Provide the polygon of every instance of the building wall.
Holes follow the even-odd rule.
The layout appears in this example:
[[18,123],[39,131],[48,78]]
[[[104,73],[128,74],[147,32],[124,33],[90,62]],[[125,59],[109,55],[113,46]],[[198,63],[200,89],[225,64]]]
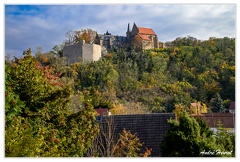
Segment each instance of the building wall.
[[128,131],[129,131],[133,134],[137,133],[136,134],[136,135],[139,139],[141,143],[144,143],[141,148],[141,153],[144,153],[146,146],[148,149],[152,148],[151,157],[159,157],[161,156],[160,151],[160,144],[164,138],[165,134],[170,127],[168,123],[167,122],[168,119],[174,119],[175,117],[173,113],[155,113],[151,114],[147,114],[123,115],[119,115],[103,116],[101,121],[100,124],[105,125],[106,125],[106,118],[113,118],[113,120],[115,127],[115,133],[117,134],[121,133],[124,128]]
[[[105,47],[107,50],[111,48],[113,45],[119,47],[127,47],[131,46],[131,42],[134,40],[134,36],[139,34],[139,30],[136,24],[134,23],[131,31],[130,32],[129,23],[128,26],[126,34],[126,37],[113,35],[109,34],[99,34],[97,42],[99,42],[99,43],[101,47]],[[158,40],[157,35],[148,35],[151,41],[142,40],[142,47],[143,49],[147,49],[158,48]]]
[[92,61],[98,61],[101,57],[101,46],[96,44],[93,44],[93,54]]
[[63,49],[63,57],[66,57],[67,59],[67,63],[70,64],[74,63],[75,62],[83,62],[94,61],[98,61],[100,59],[101,55],[101,46],[96,44],[75,44],[73,45],[65,46]]
[[98,61],[100,59],[101,55],[101,47],[100,45],[92,44],[84,44],[82,47],[82,54],[83,62],[94,61]]
[[63,48],[63,57],[66,57],[67,59],[67,63],[70,64],[75,63],[73,62],[81,61],[82,55],[82,45],[80,44],[76,44],[72,45],[66,46]]
[[134,23],[131,33],[132,36],[138,34],[139,32],[139,31],[135,23]]
[[154,39],[154,48],[159,48],[158,39],[157,34]]

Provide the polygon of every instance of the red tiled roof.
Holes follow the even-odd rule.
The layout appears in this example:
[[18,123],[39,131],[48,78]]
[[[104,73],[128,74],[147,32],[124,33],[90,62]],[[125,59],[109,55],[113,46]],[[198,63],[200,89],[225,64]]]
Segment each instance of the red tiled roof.
[[98,115],[102,116],[103,115],[107,115],[108,113],[108,108],[98,108],[94,110],[96,111]]
[[138,27],[140,35],[141,34],[145,34],[152,35],[156,35],[154,31],[150,28],[148,28]]
[[149,41],[150,40],[147,35],[141,34],[138,35],[142,38],[140,39],[147,40]]
[[229,105],[229,109],[235,109],[235,102],[231,102],[230,107]]
[[197,107],[197,103],[191,103],[191,106],[196,107]]

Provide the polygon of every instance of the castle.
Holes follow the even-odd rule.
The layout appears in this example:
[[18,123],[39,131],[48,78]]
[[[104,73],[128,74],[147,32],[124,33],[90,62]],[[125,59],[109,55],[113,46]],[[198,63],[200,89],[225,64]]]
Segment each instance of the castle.
[[128,22],[127,33],[126,31],[126,36],[110,35],[112,34],[107,31],[106,33],[102,34],[98,34],[96,39],[97,41],[96,42],[103,48],[110,49],[113,47],[129,47],[134,46],[138,48],[140,50],[156,48],[158,48],[158,38],[154,31],[151,28],[139,27],[134,23],[131,31],[130,29],[130,25]]
[[158,48],[158,38],[155,32],[151,28],[139,27],[134,23],[132,28],[130,31],[130,24],[128,23],[127,31],[125,36],[112,35],[107,31],[106,33],[102,34],[97,34],[94,44],[85,44],[83,40],[80,44],[76,44],[65,46],[63,49],[63,57],[67,57],[68,63],[69,64],[79,61],[83,62],[86,61],[96,61],[100,59],[100,57],[106,55],[107,51],[113,48],[113,47],[120,48],[129,48],[134,46],[136,51],[141,51],[147,49]]

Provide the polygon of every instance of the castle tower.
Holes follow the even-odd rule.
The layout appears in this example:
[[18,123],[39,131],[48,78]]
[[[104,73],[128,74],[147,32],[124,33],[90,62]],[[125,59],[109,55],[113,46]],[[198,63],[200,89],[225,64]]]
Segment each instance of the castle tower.
[[130,26],[129,22],[128,25],[128,26],[126,34],[127,39],[129,39],[131,35]]

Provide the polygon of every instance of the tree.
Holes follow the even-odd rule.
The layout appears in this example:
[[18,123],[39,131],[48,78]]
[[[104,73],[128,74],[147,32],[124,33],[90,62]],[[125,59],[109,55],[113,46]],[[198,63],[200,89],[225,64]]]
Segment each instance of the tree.
[[178,120],[181,114],[185,109],[185,107],[184,106],[180,104],[176,104],[175,107],[176,108],[172,111],[175,113],[176,120]]
[[94,43],[96,36],[97,32],[92,30],[93,29],[86,28],[88,29],[82,29],[79,31],[75,31],[74,40],[75,38],[75,43],[80,43],[80,40],[85,40],[85,43],[90,43],[90,44]]
[[212,98],[210,102],[211,102],[211,108],[212,112],[223,112],[224,110],[223,99],[222,101],[221,97],[219,93],[216,93],[213,98]]
[[56,45],[52,48],[52,52],[51,50],[50,52],[60,57],[64,56],[63,55],[63,50],[64,44],[60,44],[62,45],[57,46],[59,45]]
[[[142,145],[142,144],[139,139],[136,135],[137,134],[131,134],[131,132],[124,129],[120,135],[119,142],[115,147],[114,156],[117,157],[137,157],[139,156],[139,152]],[[150,155],[151,153],[151,149],[147,149],[146,147],[146,151],[142,156],[146,157]]]
[[[201,154],[202,150],[207,152],[209,151],[213,152],[219,148],[221,148],[215,143],[215,139],[212,132],[208,129],[206,125],[203,121],[199,122],[195,119],[189,116],[186,111],[185,111],[181,113],[179,120],[180,121],[170,120],[169,119],[170,128],[167,132],[163,141],[160,146],[161,150],[162,156],[179,157],[190,157],[207,156],[209,155]],[[220,156],[214,154],[210,156]]]
[[25,105],[23,101],[21,101],[19,95],[14,92],[14,85],[15,81],[12,79],[11,70],[11,63],[6,61],[5,64],[5,156],[8,157],[14,157],[35,156],[39,156],[41,151],[42,150],[38,149],[42,147],[44,143],[43,138],[41,135],[35,135],[34,132],[34,128],[29,122],[26,118],[22,117],[21,116],[25,108]]
[[[18,59],[10,63],[6,63],[7,67],[6,72],[7,79],[6,84],[6,102],[6,110],[5,114],[6,118],[6,124],[5,135],[10,136],[6,140],[6,152],[7,156],[44,156],[46,149],[50,149],[52,145],[48,145],[48,133],[41,130],[46,130],[50,131],[53,129],[53,125],[58,126],[64,126],[64,119],[67,114],[67,108],[69,97],[68,97],[71,91],[68,87],[64,87],[59,81],[58,76],[54,75],[50,69],[41,67],[36,60],[31,55],[30,51],[25,54],[24,58]],[[21,147],[21,152],[14,151],[17,147]],[[27,141],[27,145],[23,145],[24,141]],[[32,152],[28,151],[33,146]],[[15,134],[11,132],[15,130]],[[13,101],[16,104],[12,104]]]
[[229,131],[229,133],[225,130],[224,129],[222,126],[222,124],[220,120],[219,120],[217,124],[217,128],[218,130],[216,134],[216,142],[218,145],[222,145],[224,149],[225,150],[220,150],[226,152],[231,152],[231,156],[235,157],[235,135],[234,133],[230,133]]
[[69,104],[71,99],[72,89],[67,85],[65,85],[60,81],[59,74],[55,74],[53,68],[48,66],[42,67],[34,57],[32,57],[30,52],[26,52],[24,57],[11,62],[6,62],[6,88],[5,95],[6,99],[5,110],[5,152],[6,156],[13,157],[17,156],[34,157],[40,156],[47,157],[79,156],[83,156],[87,149],[91,146],[91,142],[97,134],[98,130],[98,125],[95,119],[95,112],[89,103],[85,102],[85,108],[81,111],[72,114],[69,110]]
[[80,43],[81,40],[84,40],[86,44],[87,43],[91,43],[89,44],[96,43],[95,41],[96,41],[97,32],[89,28],[86,29],[83,29],[75,31],[71,30],[66,33],[65,36],[67,39],[65,41],[65,45],[68,45]]
[[65,38],[66,36],[67,40],[65,40],[65,45],[70,44],[75,44],[76,43],[75,40],[75,33],[76,35],[75,31],[71,30],[70,29],[67,33],[66,31]]
[[116,132],[116,127],[113,116],[103,116],[102,119],[100,126],[100,131],[98,135],[93,142],[91,147],[88,150],[86,154],[87,157],[96,157],[94,156],[101,157],[140,157],[138,156],[146,157],[150,156],[151,152],[152,149],[148,149],[147,147],[145,152],[141,154],[139,153],[141,148],[142,144],[136,134],[131,134],[131,132],[124,129],[123,130],[119,136]]

